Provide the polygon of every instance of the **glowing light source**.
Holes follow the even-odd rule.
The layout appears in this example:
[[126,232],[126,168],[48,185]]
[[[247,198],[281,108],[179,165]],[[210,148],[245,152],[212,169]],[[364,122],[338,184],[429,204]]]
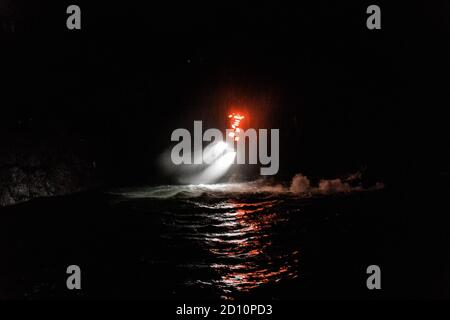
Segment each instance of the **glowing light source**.
[[227,149],[228,145],[227,143],[223,141],[218,141],[220,142],[213,143],[207,146],[203,152],[203,160],[206,164],[210,164],[212,163],[221,156],[222,156],[225,150]]
[[240,128],[239,128],[241,120],[245,118],[244,116],[239,114],[240,113],[233,113],[228,115],[228,119],[229,117],[231,122],[231,127],[233,130],[234,131],[229,134],[230,137],[235,137],[234,140],[237,141],[239,140],[239,137],[236,136],[236,133],[240,132]]
[[201,183],[209,183],[214,182],[226,174],[226,173],[230,167],[234,162],[236,156],[236,152],[232,151],[228,151],[216,160],[208,167],[198,176],[194,179],[194,183],[198,184]]

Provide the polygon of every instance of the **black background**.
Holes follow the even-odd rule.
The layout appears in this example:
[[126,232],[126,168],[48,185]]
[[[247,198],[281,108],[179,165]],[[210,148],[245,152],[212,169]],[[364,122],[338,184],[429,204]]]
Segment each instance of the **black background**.
[[82,11],[82,30],[67,31],[65,10],[70,3],[10,1],[1,3],[0,141],[15,146],[17,141],[26,141],[32,144],[54,144],[85,151],[96,164],[98,178],[108,185],[125,185],[166,181],[158,169],[157,158],[169,147],[171,131],[180,127],[190,128],[195,120],[204,120],[209,127],[225,126],[227,103],[243,104],[251,116],[253,128],[281,128],[280,177],[289,177],[298,172],[320,177],[333,176],[365,168],[370,180],[383,182],[391,192],[393,220],[404,222],[409,242],[404,245],[413,259],[397,266],[399,273],[415,264],[410,274],[417,274],[417,290],[423,289],[423,296],[441,297],[449,294],[448,275],[448,183],[449,161],[448,157],[449,133],[447,113],[448,97],[450,6],[447,1],[398,2],[377,2],[382,12],[382,30],[366,29],[366,9],[372,2],[349,3],[326,1],[313,1],[291,4],[278,2],[168,3],[79,3]]
[[353,4],[326,1],[292,4],[276,2],[260,2],[256,4],[237,2],[144,4],[140,3],[79,3],[82,11],[82,30],[67,31],[65,9],[69,3],[24,2],[4,3],[2,20],[15,22],[14,32],[2,27],[1,128],[3,137],[31,136],[35,139],[59,139],[68,144],[83,144],[97,164],[102,179],[119,184],[131,184],[156,180],[156,158],[170,145],[170,132],[179,127],[191,128],[194,120],[204,120],[209,127],[223,126],[226,116],[222,106],[230,102],[245,105],[257,121],[248,125],[256,127],[280,128],[282,136],[280,174],[302,173],[324,176],[365,168],[375,179],[404,185],[405,179],[418,179],[418,185],[449,171],[446,151],[449,137],[445,111],[448,98],[447,88],[449,65],[449,5],[444,1],[413,3],[379,3],[382,11],[382,30],[367,30],[366,23],[368,2]]

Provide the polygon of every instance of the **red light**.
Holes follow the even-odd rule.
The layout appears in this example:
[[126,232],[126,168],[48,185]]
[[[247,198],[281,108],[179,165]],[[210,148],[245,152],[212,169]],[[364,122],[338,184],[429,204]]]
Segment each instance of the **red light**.
[[234,137],[235,142],[236,141],[239,141],[239,137],[235,134],[241,132],[241,130],[239,127],[241,123],[241,120],[244,119],[244,116],[243,116],[238,113],[232,113],[227,116],[231,119],[230,120],[231,128],[233,129],[229,134],[230,137]]

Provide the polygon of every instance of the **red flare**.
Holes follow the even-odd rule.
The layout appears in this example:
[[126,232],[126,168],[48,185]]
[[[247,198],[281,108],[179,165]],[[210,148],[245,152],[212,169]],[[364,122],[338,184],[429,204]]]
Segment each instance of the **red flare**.
[[239,128],[241,123],[241,120],[245,118],[244,116],[238,113],[232,113],[228,115],[228,119],[229,117],[231,121],[230,120],[231,128],[233,129],[229,134],[230,137],[234,137],[234,141],[239,141],[239,136],[237,136],[237,133],[241,132],[241,129]]

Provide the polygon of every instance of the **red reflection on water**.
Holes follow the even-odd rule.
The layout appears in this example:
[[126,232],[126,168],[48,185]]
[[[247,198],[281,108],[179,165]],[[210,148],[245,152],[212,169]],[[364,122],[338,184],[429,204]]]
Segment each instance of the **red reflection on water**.
[[[223,219],[226,223],[227,229],[216,236],[217,246],[209,249],[217,258],[219,262],[211,266],[218,272],[220,279],[216,282],[226,293],[234,291],[245,292],[255,289],[264,285],[274,284],[283,280],[297,277],[298,251],[290,251],[274,245],[272,228],[275,224],[280,223],[280,217],[272,209],[276,201],[268,201],[253,203],[248,203],[229,200],[230,211],[224,214]],[[223,298],[231,298],[226,296]]]

